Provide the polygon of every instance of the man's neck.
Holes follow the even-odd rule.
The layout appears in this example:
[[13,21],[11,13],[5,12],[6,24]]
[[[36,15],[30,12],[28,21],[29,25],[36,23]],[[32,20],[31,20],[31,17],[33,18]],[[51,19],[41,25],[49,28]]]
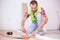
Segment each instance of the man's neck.
[[33,12],[34,11],[32,11],[34,15],[37,10]]

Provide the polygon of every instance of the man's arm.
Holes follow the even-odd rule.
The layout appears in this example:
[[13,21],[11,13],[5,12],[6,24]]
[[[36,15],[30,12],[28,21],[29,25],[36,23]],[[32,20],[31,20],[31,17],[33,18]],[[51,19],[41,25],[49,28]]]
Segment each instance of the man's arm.
[[25,27],[24,29],[24,24],[26,20],[29,16],[27,12],[26,12],[23,17],[21,23],[23,33],[24,32],[26,32]]
[[37,28],[32,34],[34,34],[38,32],[38,30],[40,30],[44,25],[45,23],[46,25],[46,17],[42,17],[42,22],[41,23]]
[[26,31],[24,27],[25,20],[26,19],[22,18],[21,27],[22,25],[22,32],[24,32],[25,34]]
[[25,19],[23,17],[21,23],[22,29],[24,27]]
[[41,10],[42,20],[41,24],[38,26],[34,32],[32,32],[32,35],[36,34],[38,31],[39,30],[44,26],[45,23],[46,25],[46,20],[47,20],[45,12],[43,8]]

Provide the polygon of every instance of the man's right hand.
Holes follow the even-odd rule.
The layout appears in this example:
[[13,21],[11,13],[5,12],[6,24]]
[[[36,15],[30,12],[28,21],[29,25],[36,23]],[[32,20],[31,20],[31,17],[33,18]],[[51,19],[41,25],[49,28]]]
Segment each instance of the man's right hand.
[[26,33],[26,30],[23,26],[22,28],[22,32]]
[[28,34],[25,28],[23,26],[22,31],[22,32],[26,33],[26,34],[28,38]]

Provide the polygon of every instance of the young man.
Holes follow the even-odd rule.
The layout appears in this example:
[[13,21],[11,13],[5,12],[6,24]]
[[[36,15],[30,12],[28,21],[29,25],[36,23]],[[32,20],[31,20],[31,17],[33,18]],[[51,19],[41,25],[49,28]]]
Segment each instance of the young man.
[[22,24],[21,22],[22,27],[22,31],[26,33],[34,35],[39,32],[43,32],[44,31],[43,28],[44,24],[46,24],[47,18],[45,12],[45,10],[43,8],[39,7],[38,6],[38,5],[37,1],[33,0],[30,2],[30,6],[31,8],[27,11],[22,19]]

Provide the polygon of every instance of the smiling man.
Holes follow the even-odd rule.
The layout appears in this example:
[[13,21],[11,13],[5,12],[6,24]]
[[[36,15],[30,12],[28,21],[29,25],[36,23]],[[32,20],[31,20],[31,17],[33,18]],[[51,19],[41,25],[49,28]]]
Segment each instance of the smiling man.
[[39,7],[37,1],[36,0],[32,0],[30,3],[30,9],[27,10],[29,11],[27,11],[22,19],[22,24],[21,22],[22,27],[22,31],[29,34],[36,35],[34,34],[39,33],[44,32],[43,27],[46,23],[47,22],[47,18],[45,12],[45,10],[41,7]]

